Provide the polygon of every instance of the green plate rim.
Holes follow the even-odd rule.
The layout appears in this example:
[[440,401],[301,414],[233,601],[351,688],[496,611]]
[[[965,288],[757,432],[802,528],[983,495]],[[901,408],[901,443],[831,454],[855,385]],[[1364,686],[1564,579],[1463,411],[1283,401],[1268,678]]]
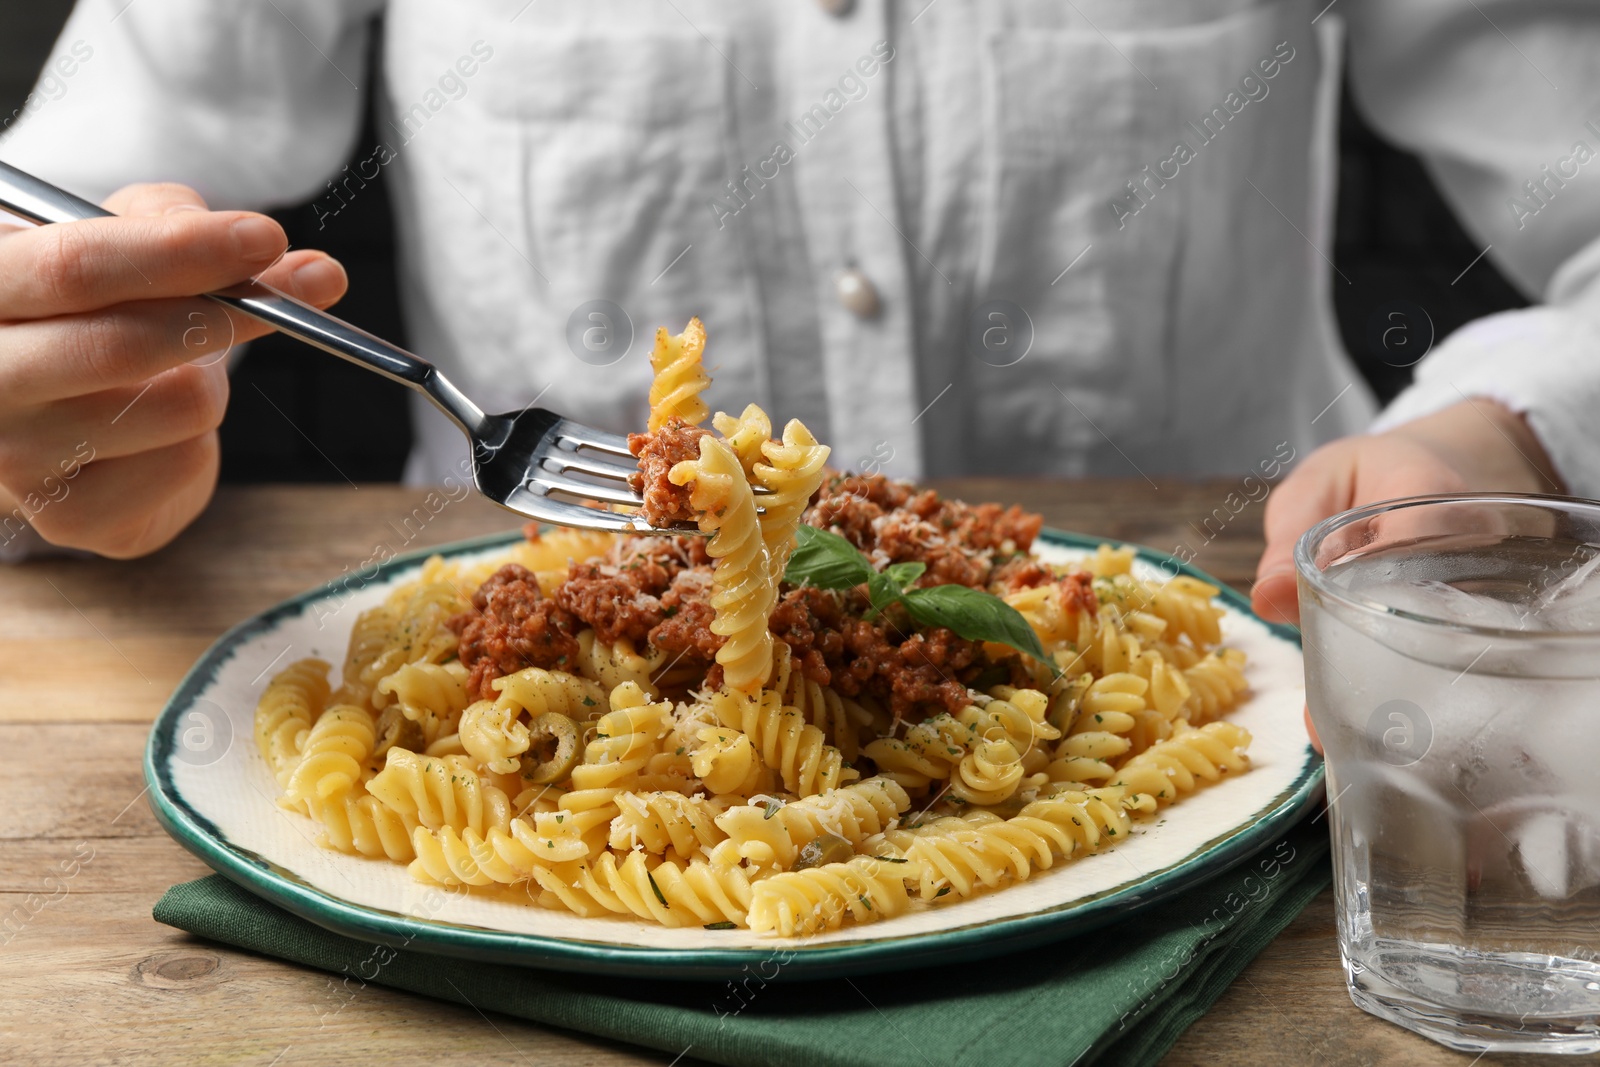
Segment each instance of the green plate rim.
[[[280,603],[230,628],[212,644],[185,676],[154,723],[145,751],[144,769],[152,810],[168,833],[211,868],[261,898],[330,931],[359,940],[442,955],[563,971],[635,977],[725,978],[739,976],[745,967],[785,955],[784,976],[811,979],[899,970],[946,961],[980,959],[1082,933],[1170,897],[1245,860],[1283,835],[1323,793],[1324,763],[1307,742],[1305,759],[1293,782],[1255,819],[1206,843],[1188,857],[1137,882],[1023,916],[978,922],[948,930],[818,946],[775,940],[770,947],[670,949],[620,945],[497,930],[423,919],[352,903],[303,882],[296,875],[231,842],[179,794],[170,775],[170,757],[181,718],[243,642],[303,612],[314,602],[348,589],[349,576],[342,576]],[[507,531],[398,555],[380,565],[365,582],[380,582],[437,554],[451,558],[516,542],[522,534]],[[1259,620],[1242,594],[1192,565],[1160,551],[1132,543],[1139,558],[1218,586],[1228,607],[1261,621],[1277,637],[1301,646],[1297,628]],[[1045,528],[1039,538],[1048,544],[1088,550],[1116,540]]]

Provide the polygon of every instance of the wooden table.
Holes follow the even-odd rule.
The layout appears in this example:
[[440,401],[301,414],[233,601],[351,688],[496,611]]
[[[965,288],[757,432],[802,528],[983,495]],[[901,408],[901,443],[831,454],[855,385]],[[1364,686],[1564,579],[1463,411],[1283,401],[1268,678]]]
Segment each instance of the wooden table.
[[[475,498],[448,506],[422,529],[402,525],[423,494],[394,487],[225,489],[202,520],[167,550],[139,562],[56,560],[0,569],[0,917],[36,912],[13,932],[0,925],[0,1063],[36,1064],[203,1062],[263,1064],[462,1062],[515,1065],[671,1063],[672,1057],[369,985],[334,1016],[318,1010],[331,980],[323,973],[204,942],[152,921],[150,908],[168,886],[206,874],[206,867],[164,835],[144,802],[141,757],[149,725],[187,667],[230,624],[366,561],[380,544],[408,550],[507,527],[507,515]],[[1169,1055],[1169,1064],[1468,1064],[1474,1061],[1358,1011],[1344,992],[1336,948],[1331,894],[1325,893],[1259,957]],[[1171,548],[1186,543],[1197,551],[1197,564],[1237,586],[1247,586],[1260,548],[1261,504],[1251,504],[1218,530],[1233,483],[1184,484],[964,481],[940,487],[969,500],[1015,501],[1044,514],[1051,525]],[[59,863],[92,849],[92,859],[66,883],[56,878]]]

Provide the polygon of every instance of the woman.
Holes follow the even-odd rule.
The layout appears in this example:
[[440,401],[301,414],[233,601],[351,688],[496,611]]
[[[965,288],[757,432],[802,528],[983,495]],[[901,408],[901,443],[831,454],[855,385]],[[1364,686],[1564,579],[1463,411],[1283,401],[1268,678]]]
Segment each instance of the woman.
[[[991,472],[1139,477],[1290,472],[1270,499],[1256,605],[1267,616],[1294,617],[1291,543],[1313,521],[1353,504],[1405,494],[1475,488],[1600,494],[1599,442],[1584,418],[1600,395],[1594,358],[1600,192],[1578,159],[1600,40],[1600,14],[1553,5],[1345,3],[1332,11],[1302,2],[872,0],[547,4],[515,0],[81,0],[51,60],[55,89],[0,145],[0,158],[96,197],[124,218],[12,233],[0,240],[0,492],[20,502],[46,477],[72,472],[70,493],[25,517],[44,540],[125,558],[164,545],[206,505],[228,385],[221,353],[261,331],[193,297],[254,275],[322,306],[343,294],[343,270],[316,251],[296,250],[255,209],[313,198],[327,227],[380,171],[392,178],[403,257],[402,292],[414,346],[491,409],[539,403],[618,431],[642,425],[648,372],[643,331],[699,314],[711,330],[715,406],[760,401],[777,417],[803,417],[845,463],[912,477]],[[1341,33],[1348,24],[1355,91],[1384,133],[1418,150],[1501,267],[1547,305],[1480,321],[1440,345],[1419,367],[1419,380],[1366,436],[1374,406],[1332,329],[1329,220]],[[385,9],[380,142],[330,180],[358,130],[368,18]],[[437,481],[466,455],[456,430],[421,406],[409,478]]]

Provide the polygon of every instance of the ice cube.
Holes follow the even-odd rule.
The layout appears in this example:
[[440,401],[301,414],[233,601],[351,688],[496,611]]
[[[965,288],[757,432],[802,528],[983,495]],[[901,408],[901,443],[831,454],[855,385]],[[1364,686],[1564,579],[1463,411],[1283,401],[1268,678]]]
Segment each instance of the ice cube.
[[1554,812],[1540,812],[1524,820],[1513,832],[1514,844],[1527,879],[1539,895],[1545,899],[1564,900],[1570,893],[1569,860],[1569,831],[1566,821]]
[[1523,627],[1528,611],[1523,607],[1495,597],[1467,592],[1447,582],[1426,578],[1374,582],[1356,590],[1360,594],[1398,610],[1468,626],[1504,629],[1519,629]]
[[1600,630],[1600,553],[1597,553],[1575,571],[1539,591],[1530,604],[1528,628],[1570,631]]

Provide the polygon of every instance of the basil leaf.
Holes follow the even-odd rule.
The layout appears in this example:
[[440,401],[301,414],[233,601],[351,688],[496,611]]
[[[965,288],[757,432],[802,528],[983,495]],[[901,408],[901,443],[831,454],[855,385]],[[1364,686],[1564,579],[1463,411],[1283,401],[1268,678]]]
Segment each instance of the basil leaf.
[[891,565],[883,572],[894,584],[898,590],[906,590],[916,582],[926,571],[926,564],[919,561],[909,561]]
[[964,639],[988,641],[1004,644],[1053,666],[1044,651],[1035,632],[1020,613],[993,594],[959,585],[947,584],[905,591],[901,598],[912,618],[925,625],[946,627]]
[[824,589],[848,589],[868,581],[876,573],[869,562],[845,537],[804,524],[796,529],[797,546],[788,563],[783,579],[796,585],[805,584]]
[[924,588],[911,587],[926,571],[926,564],[914,560],[895,564],[878,573],[867,558],[844,537],[803,523],[796,530],[797,546],[787,566],[783,579],[793,584],[835,590],[849,589],[866,583],[872,610],[865,616],[869,621],[897,602],[904,603],[913,619],[923,625],[947,627],[965,639],[989,641],[1006,645],[1054,667],[1025,618],[994,594],[958,585],[940,585]]
[[863,617],[869,622],[902,598],[901,589],[887,573],[871,573],[867,582],[869,597],[873,609]]

